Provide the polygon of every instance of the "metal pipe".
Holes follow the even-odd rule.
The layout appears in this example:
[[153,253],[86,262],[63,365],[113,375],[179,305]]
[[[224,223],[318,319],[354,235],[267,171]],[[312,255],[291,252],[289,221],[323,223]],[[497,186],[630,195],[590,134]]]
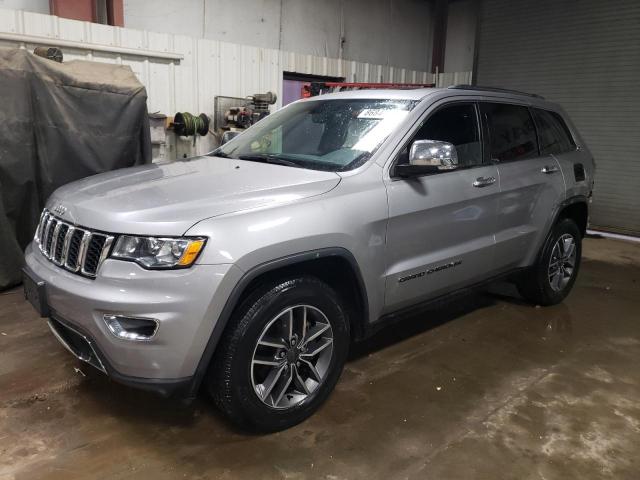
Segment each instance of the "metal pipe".
[[112,53],[115,53],[134,56],[179,61],[184,58],[184,54],[148,50],[135,48],[104,45],[66,40],[57,38],[0,32],[0,40],[20,42],[22,43],[63,47],[74,49]]

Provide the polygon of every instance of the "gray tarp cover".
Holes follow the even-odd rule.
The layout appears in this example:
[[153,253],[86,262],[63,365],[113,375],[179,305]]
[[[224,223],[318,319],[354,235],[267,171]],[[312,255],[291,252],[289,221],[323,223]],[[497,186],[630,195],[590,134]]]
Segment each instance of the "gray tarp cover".
[[61,185],[96,173],[151,162],[151,155],[145,89],[139,82],[129,67],[95,62],[73,61],[61,64],[36,56],[25,50],[0,48],[0,291],[20,282],[24,248],[32,239],[40,213],[48,196]]

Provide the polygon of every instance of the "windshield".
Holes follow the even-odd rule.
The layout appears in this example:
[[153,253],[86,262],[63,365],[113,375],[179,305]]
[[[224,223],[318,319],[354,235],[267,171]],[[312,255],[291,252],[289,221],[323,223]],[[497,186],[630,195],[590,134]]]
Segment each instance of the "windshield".
[[319,170],[336,171],[350,170],[364,163],[376,149],[402,122],[417,102],[413,101],[376,99],[337,99],[306,101],[293,104],[265,118],[240,135],[213,152],[209,155],[266,162]]

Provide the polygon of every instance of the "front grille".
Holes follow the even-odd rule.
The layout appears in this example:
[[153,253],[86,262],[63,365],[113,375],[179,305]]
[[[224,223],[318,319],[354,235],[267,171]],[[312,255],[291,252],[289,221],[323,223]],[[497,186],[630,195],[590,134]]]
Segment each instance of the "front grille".
[[42,254],[55,264],[73,272],[90,278],[94,278],[100,265],[107,255],[114,238],[112,235],[107,234],[80,227],[67,223],[56,217],[45,209],[42,214],[34,239]]

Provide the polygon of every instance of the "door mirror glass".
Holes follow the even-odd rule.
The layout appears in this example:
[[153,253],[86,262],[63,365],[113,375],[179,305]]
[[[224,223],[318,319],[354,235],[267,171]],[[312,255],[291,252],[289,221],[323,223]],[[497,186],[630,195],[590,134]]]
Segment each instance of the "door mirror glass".
[[438,170],[451,170],[457,168],[458,164],[457,152],[455,146],[448,142],[432,140],[415,140],[411,146],[409,154],[409,165],[414,166],[423,166],[435,168]]

